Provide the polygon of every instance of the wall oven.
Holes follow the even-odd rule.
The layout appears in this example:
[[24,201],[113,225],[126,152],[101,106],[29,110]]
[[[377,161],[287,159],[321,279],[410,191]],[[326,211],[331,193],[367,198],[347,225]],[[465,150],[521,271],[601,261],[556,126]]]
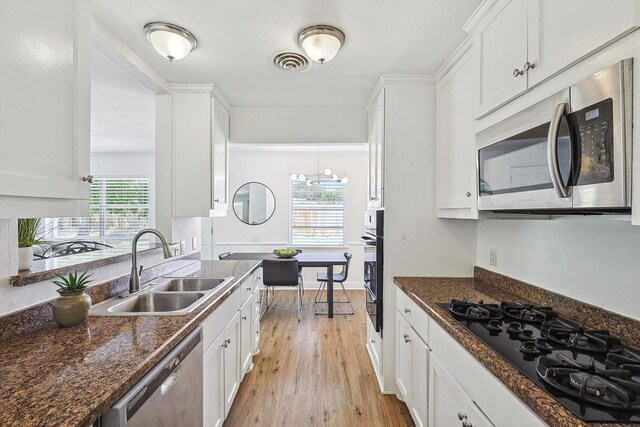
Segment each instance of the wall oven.
[[376,331],[382,334],[383,316],[382,306],[383,302],[383,260],[384,224],[384,210],[381,209],[365,211],[365,218],[364,233],[360,240],[364,243],[364,279],[366,294],[366,310]]
[[632,59],[626,59],[536,104],[477,134],[477,161],[479,181],[478,209],[484,211],[546,211],[576,213],[620,212],[629,211],[631,206],[632,84]]

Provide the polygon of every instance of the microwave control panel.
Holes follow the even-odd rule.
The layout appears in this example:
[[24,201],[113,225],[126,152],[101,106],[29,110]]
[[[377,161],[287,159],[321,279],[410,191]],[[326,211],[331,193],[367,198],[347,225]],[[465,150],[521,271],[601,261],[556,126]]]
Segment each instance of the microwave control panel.
[[586,185],[610,182],[614,180],[613,147],[613,102],[611,98],[572,113],[571,116],[579,142],[580,152],[579,156],[580,162],[577,185]]

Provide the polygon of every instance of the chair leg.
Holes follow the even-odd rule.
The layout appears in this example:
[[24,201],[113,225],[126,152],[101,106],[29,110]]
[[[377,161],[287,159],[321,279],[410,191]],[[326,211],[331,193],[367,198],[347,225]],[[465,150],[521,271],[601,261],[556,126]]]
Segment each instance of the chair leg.
[[298,320],[300,323],[301,319],[301,295],[302,291],[300,286],[298,286],[297,293],[297,304]]
[[322,291],[325,287],[326,286],[326,282],[325,281],[321,281],[320,283],[320,287],[319,287],[315,297],[314,299],[314,303],[316,303],[320,302],[318,299],[319,296]]
[[304,282],[302,274],[299,274],[299,282],[301,286],[302,295],[304,295]]
[[340,282],[340,284],[345,295],[347,302],[351,308],[351,313],[343,313],[346,314],[354,314],[355,312],[349,297],[344,286],[344,282]]

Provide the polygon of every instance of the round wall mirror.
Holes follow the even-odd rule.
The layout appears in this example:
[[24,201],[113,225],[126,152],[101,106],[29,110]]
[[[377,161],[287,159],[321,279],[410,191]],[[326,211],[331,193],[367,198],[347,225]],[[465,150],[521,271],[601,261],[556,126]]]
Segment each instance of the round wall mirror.
[[248,225],[259,225],[264,223],[270,219],[275,210],[275,198],[272,191],[264,184],[257,182],[250,182],[241,186],[234,195],[233,200],[233,210],[238,219]]

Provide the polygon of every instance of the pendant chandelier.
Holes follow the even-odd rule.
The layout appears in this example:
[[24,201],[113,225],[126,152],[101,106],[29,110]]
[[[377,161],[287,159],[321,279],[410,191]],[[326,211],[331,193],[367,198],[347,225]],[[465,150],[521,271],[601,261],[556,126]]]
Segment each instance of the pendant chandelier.
[[320,169],[320,148],[318,145],[317,150],[317,169],[315,173],[292,173],[290,177],[292,181],[306,182],[307,186],[309,186],[322,181],[338,181],[345,184],[349,181],[345,173],[326,168],[323,170]]

